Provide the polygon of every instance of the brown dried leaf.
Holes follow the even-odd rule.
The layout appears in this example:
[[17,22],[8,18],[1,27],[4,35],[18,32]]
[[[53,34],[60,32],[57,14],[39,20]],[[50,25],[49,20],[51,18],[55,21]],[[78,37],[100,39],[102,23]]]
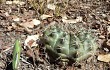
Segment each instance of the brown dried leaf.
[[43,20],[53,16],[49,15],[43,14],[43,16],[42,14],[40,18]]
[[28,50],[27,49],[26,54],[28,57],[33,57],[34,55],[33,51],[32,50]]
[[30,46],[32,46],[32,45],[35,41],[31,39],[29,42],[26,43]]
[[11,31],[13,27],[11,26],[6,27],[8,28],[8,31]]
[[97,59],[100,61],[106,62],[110,62],[110,54],[107,54],[103,55],[105,54],[101,54],[97,56],[99,57]]
[[30,22],[23,22],[25,23],[21,23],[20,26],[28,28],[33,28],[34,26],[34,24]]
[[29,28],[34,28],[34,26],[36,26],[40,24],[40,21],[35,19],[33,19],[33,20],[21,23],[19,25],[25,28],[25,30],[29,33],[33,31]]
[[20,18],[15,16],[14,18],[13,16],[13,21],[17,21],[16,22],[20,21]]
[[27,39],[25,41],[25,46],[31,47],[39,45],[36,43],[37,42],[35,41],[39,39],[39,35],[30,35],[32,36],[27,36]]

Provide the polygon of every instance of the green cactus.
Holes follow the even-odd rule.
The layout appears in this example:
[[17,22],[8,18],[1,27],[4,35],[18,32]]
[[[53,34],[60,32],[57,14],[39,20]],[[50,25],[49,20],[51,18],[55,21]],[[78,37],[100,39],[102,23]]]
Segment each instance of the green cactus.
[[68,54],[69,56],[69,43],[70,37],[67,33],[62,31],[61,29],[55,27],[51,29],[47,29],[44,34],[44,38],[46,39],[46,48],[50,51],[54,52],[55,55],[56,53],[56,57],[59,56],[63,57],[61,58],[66,58],[67,56]]
[[[77,54],[76,52],[77,57],[76,58],[75,57],[76,61],[80,61],[86,58],[95,53],[97,48],[98,48],[97,45],[96,41],[96,37],[93,36],[91,30],[88,30],[84,28],[82,28],[77,31],[79,31],[78,34],[74,34],[72,39],[75,41],[71,41],[75,43],[75,46],[77,46]],[[73,47],[74,47],[74,46],[73,45]]]
[[76,61],[80,61],[87,58],[88,57],[92,54],[95,53],[96,49],[97,49],[96,38],[93,37],[92,33],[88,30],[84,28],[79,29],[78,32],[73,34],[74,33],[68,33],[59,28],[55,26],[52,27],[47,29],[46,30],[44,33],[45,45],[48,52],[49,50],[49,54],[54,55],[51,57],[55,57],[56,59],[60,57],[61,60],[67,60],[72,59]]

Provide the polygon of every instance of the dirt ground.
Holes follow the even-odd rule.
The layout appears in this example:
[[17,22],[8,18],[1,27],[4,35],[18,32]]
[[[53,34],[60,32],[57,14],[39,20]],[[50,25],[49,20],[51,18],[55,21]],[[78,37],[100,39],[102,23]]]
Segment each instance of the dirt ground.
[[[47,4],[45,0],[43,3],[42,2],[43,6],[41,4],[41,7],[37,7],[33,4],[30,2],[34,0],[27,0],[22,2],[26,3],[22,5],[16,4],[7,4],[6,1],[0,2],[0,70],[12,70],[12,53],[14,44],[16,39],[18,38],[21,40],[22,48],[20,63],[18,70],[110,70],[110,63],[108,62],[99,61],[97,58],[99,54],[109,54],[110,52],[110,1],[108,0],[63,0],[55,0],[55,3],[59,2],[60,10],[59,8],[56,12],[47,8],[46,7]],[[79,62],[73,62],[72,64],[64,66],[62,66],[59,64],[55,62],[51,63],[49,59],[49,57],[45,51],[45,47],[38,48],[31,51],[27,51],[24,46],[24,43],[28,35],[37,35],[37,34],[41,35],[45,28],[49,26],[51,26],[52,22],[56,20],[57,24],[61,23],[61,25],[65,25],[64,21],[63,23],[62,20],[62,14],[64,14],[70,19],[77,19],[78,16],[82,17],[82,24],[83,24],[88,27],[89,27],[95,31],[98,38],[97,40],[98,44],[98,48],[96,54],[93,56],[89,57],[89,58]],[[31,22],[35,18],[39,20],[40,20],[41,23],[38,25],[28,29],[27,27],[31,25],[26,24],[29,25],[26,27],[18,24],[23,23]],[[45,19],[43,19],[39,16],[43,15],[44,14],[52,15],[52,17],[49,17]],[[80,22],[76,22],[77,25]],[[17,19],[20,18],[20,20]],[[50,0],[46,0],[48,1]]]

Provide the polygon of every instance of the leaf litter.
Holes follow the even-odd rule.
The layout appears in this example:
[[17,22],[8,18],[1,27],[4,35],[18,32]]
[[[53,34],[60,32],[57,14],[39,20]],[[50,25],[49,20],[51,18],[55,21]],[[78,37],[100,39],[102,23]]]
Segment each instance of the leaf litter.
[[[44,50],[45,50],[45,47],[40,43],[35,43],[37,39],[34,35],[38,35],[40,31],[41,35],[42,33],[45,29],[46,28],[52,25],[51,23],[52,21],[59,22],[56,24],[62,23],[62,25],[66,25],[72,23],[76,23],[74,24],[82,23],[80,22],[86,23],[85,27],[92,27],[92,24],[97,23],[101,26],[93,29],[97,31],[98,37],[100,36],[104,36],[99,40],[103,40],[105,41],[99,42],[100,46],[99,47],[99,52],[101,48],[106,54],[96,54],[96,57],[95,57],[88,62],[85,60],[79,63],[79,65],[76,63],[73,64],[73,68],[71,68],[71,64],[69,69],[78,70],[82,69],[82,70],[86,69],[91,70],[89,69],[106,70],[110,68],[109,65],[110,65],[109,61],[109,47],[110,47],[109,42],[110,37],[109,22],[109,4],[108,0],[103,2],[101,1],[94,1],[90,3],[90,2],[78,1],[73,1],[75,2],[69,1],[68,4],[68,8],[64,9],[63,9],[64,12],[61,12],[61,14],[59,14],[59,16],[54,15],[56,14],[55,11],[53,15],[50,15],[46,13],[51,10],[55,10],[55,4],[51,2],[53,1],[47,0],[47,5],[44,4],[45,8],[45,12],[42,13],[44,14],[41,14],[38,12],[35,13],[35,9],[34,11],[32,7],[26,3],[26,0],[23,4],[22,1],[15,1],[17,2],[10,1],[9,5],[3,4],[0,6],[0,31],[4,31],[0,34],[4,33],[3,39],[4,37],[5,42],[2,43],[8,42],[12,43],[8,45],[10,46],[11,45],[15,42],[10,42],[13,39],[13,41],[16,37],[21,35],[23,34],[28,37],[24,39],[21,36],[20,38],[22,39],[22,44],[24,44],[29,47],[31,45],[30,49],[26,47],[27,48],[23,48],[24,46],[22,45],[23,50],[23,51],[21,54],[21,58],[23,58],[23,61],[28,63],[22,63],[22,61],[20,62],[21,64],[21,69],[28,70],[26,69],[31,69],[33,70],[33,68],[38,69],[55,69],[59,70],[61,69],[59,64],[53,64],[55,63],[50,64],[49,59],[50,59]],[[3,60],[2,56],[0,60],[1,61],[3,61],[3,65],[3,66],[0,66],[0,69],[2,70],[8,68],[9,64],[8,65],[6,62],[9,62],[5,60],[6,59],[10,61],[11,58],[9,57],[5,57],[4,60]],[[63,8],[65,7],[66,3],[64,1],[62,5],[62,1],[61,1],[56,2],[60,4],[60,8]],[[11,52],[12,49],[8,49],[9,47],[2,50],[6,50],[7,54],[4,55],[9,56]],[[35,66],[33,65],[32,61],[33,62],[32,60],[28,60],[31,56],[35,62]],[[25,44],[26,39],[29,37],[27,36],[34,36],[33,37],[32,39],[28,39],[28,40]],[[7,33],[11,34],[12,38],[8,37]],[[48,21],[48,18],[52,18],[51,22]],[[64,14],[65,13],[67,17],[60,16]],[[108,50],[108,51],[106,51],[102,48],[107,48]],[[45,24],[43,24],[43,21],[46,20]],[[4,46],[1,46],[1,48],[5,46],[7,45],[5,43]],[[37,46],[39,46],[36,48],[31,46]],[[104,45],[103,47],[103,42],[105,42]],[[43,58],[40,63],[39,61]],[[16,17],[15,18],[13,17],[12,16],[12,15]],[[36,62],[37,58],[39,60]],[[31,14],[28,12],[31,11]],[[26,12],[24,15],[23,12]],[[42,17],[41,16],[43,15],[46,15]],[[7,64],[6,65],[6,66],[4,65],[5,63]],[[1,14],[4,14],[4,16],[2,15]],[[60,12],[60,10],[58,10],[59,12]],[[4,10],[5,12],[5,13],[3,12]],[[16,6],[19,5],[21,6]],[[102,12],[105,11],[107,12]],[[25,55],[27,54],[28,56]],[[42,58],[41,56],[42,53]],[[84,5],[84,9],[83,7]],[[61,9],[61,11],[63,10]],[[93,13],[94,11],[94,15]],[[67,25],[66,27],[68,27]],[[5,53],[4,51],[3,53]],[[45,58],[44,56],[45,54]],[[35,67],[31,67],[33,66]],[[24,9],[26,10],[23,10]],[[38,10],[39,12],[39,9]],[[39,20],[40,19],[42,20]],[[96,27],[96,24],[95,25]],[[25,52],[27,53],[24,53]],[[101,61],[103,62],[100,62]],[[95,66],[96,65],[98,66]]]

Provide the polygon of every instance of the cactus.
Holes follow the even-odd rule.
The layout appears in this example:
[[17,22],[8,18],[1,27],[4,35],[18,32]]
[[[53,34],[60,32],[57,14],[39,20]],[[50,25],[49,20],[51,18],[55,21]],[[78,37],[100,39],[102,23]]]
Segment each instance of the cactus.
[[76,61],[80,61],[84,59],[85,59],[91,55],[91,53],[93,54],[96,50],[97,49],[96,38],[93,37],[91,32],[88,30],[84,28],[79,29],[78,32],[73,34],[74,33],[68,33],[59,28],[55,26],[52,27],[47,29],[46,30],[44,33],[45,45],[48,52],[49,50],[49,54],[54,55],[51,57],[55,57],[56,59],[60,57],[61,60],[64,60],[69,61],[67,60],[72,59]]
[[56,57],[59,56],[63,57],[61,58],[66,58],[67,56],[68,54],[69,56],[69,45],[70,35],[68,35],[65,31],[64,33],[61,29],[54,27],[55,28],[47,29],[44,33],[44,37],[46,40],[46,46],[47,50],[51,51],[55,54],[51,54],[53,55],[56,54]]
[[71,36],[73,40],[72,43],[74,42],[75,45],[71,47],[77,46],[75,47],[77,47],[76,51],[77,49],[76,54],[77,57],[75,57],[76,61],[80,61],[84,59],[85,59],[91,55],[93,55],[96,51],[97,47],[98,49],[96,41],[96,37],[93,36],[95,35],[93,35],[91,30],[90,29],[88,30],[84,28],[82,28],[78,30],[79,32],[78,33],[73,35],[74,36]]

